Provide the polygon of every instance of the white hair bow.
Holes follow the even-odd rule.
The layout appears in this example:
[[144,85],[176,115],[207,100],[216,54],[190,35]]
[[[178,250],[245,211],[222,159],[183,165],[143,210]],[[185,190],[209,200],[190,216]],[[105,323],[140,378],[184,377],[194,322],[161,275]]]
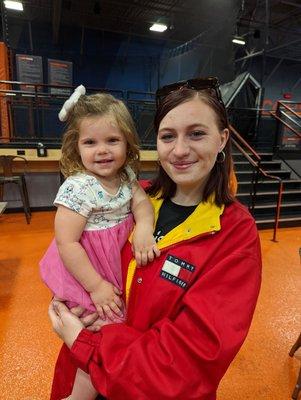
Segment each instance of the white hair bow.
[[59,120],[63,122],[67,120],[69,112],[74,106],[77,102],[81,95],[85,95],[86,91],[85,87],[83,85],[79,85],[74,91],[70,97],[66,100],[61,109],[58,115],[59,119]]

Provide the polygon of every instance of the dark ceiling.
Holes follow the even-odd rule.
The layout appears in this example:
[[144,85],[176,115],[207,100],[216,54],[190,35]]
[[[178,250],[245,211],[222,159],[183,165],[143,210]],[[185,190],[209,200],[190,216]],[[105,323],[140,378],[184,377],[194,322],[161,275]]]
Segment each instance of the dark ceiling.
[[244,54],[246,56],[265,50],[266,54],[271,57],[282,58],[301,61],[301,0],[248,0],[241,2],[244,6],[238,18],[238,32],[246,37],[247,45]]
[[[144,0],[39,0],[23,0],[24,8],[24,13],[19,13],[8,11],[8,16],[12,16],[30,21],[50,22],[52,25],[53,41],[58,43],[60,36],[60,29],[61,25],[75,26],[144,37],[165,39],[175,44],[187,42],[210,28],[220,26],[227,17],[225,13],[225,4],[231,4],[230,0],[225,1],[215,0],[162,0],[158,1]],[[237,33],[244,36],[247,42],[246,47],[237,51],[237,57],[251,57],[252,54],[265,50],[267,55],[278,58],[284,58],[301,61],[301,0],[236,0],[237,10],[231,10],[236,14],[234,20],[233,33],[236,29],[235,20],[237,24]],[[149,26],[155,22],[164,22],[170,27],[165,33],[157,33],[149,31]],[[230,8],[226,12],[231,13]]]
[[[219,13],[222,7],[219,3],[219,0],[212,0],[211,3],[217,3],[212,7],[207,7],[208,1],[194,0],[162,0],[158,1],[142,0],[49,0],[23,0],[24,8],[24,12],[20,13],[13,11],[8,11],[9,15],[31,21],[37,20],[42,21],[52,21],[54,35],[57,36],[60,25],[77,26],[112,32],[117,32],[136,35],[140,35],[152,38],[162,38],[177,41],[184,42],[198,35],[202,30],[207,28],[215,17],[215,13]],[[169,29],[162,34],[149,31],[149,27],[155,22],[167,23]],[[220,18],[222,22],[222,14]]]

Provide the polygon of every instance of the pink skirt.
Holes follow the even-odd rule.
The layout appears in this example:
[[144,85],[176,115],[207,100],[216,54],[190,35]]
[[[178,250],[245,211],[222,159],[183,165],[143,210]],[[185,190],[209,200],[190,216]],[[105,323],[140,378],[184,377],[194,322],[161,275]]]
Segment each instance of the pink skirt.
[[[127,240],[133,226],[133,217],[131,215],[123,221],[113,227],[101,230],[87,231],[83,231],[80,241],[96,271],[106,280],[110,282],[122,291],[123,288],[121,266],[121,257],[120,252]],[[79,305],[83,306],[87,310],[94,312],[95,308],[89,295],[81,285],[68,271],[65,267],[60,257],[55,239],[54,239],[40,262],[40,271],[41,277],[45,284],[49,287],[53,294],[65,300],[69,308]]]

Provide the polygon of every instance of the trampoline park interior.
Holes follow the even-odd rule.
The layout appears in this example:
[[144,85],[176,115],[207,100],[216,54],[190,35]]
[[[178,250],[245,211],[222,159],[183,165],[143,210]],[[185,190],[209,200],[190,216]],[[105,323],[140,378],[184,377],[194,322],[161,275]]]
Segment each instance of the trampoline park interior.
[[[38,263],[52,237],[55,211],[53,201],[62,180],[59,167],[61,141],[64,125],[58,119],[58,112],[74,88],[83,83],[88,94],[104,91],[112,94],[125,102],[135,121],[140,141],[140,179],[153,178],[157,168],[156,135],[153,126],[156,89],[168,83],[200,77],[216,76],[220,80],[222,97],[229,114],[233,157],[238,187],[236,196],[250,211],[256,222],[261,240],[263,259],[263,282],[253,321],[247,339],[221,382],[218,392],[218,400],[272,400],[301,399],[300,350],[291,351],[301,332],[301,16],[300,0],[85,0],[26,0],[11,2],[1,1],[0,74],[0,377],[0,400],[39,400],[49,398],[54,365],[61,343],[53,332],[47,317],[47,310],[51,295],[40,279]],[[160,24],[162,32],[149,29],[155,24]],[[10,9],[11,3],[17,3],[16,9]]]

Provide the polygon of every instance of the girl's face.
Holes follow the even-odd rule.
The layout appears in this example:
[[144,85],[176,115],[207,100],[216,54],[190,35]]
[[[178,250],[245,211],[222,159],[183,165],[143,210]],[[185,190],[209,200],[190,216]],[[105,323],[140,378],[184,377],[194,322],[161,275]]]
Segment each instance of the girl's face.
[[161,165],[165,171],[177,186],[177,194],[180,190],[187,192],[192,191],[202,193],[211,171],[216,161],[217,155],[224,147],[228,138],[229,133],[227,129],[220,131],[217,125],[215,113],[208,105],[198,98],[195,98],[179,105],[170,111],[162,120],[159,127],[157,142],[158,155]]
[[109,115],[85,117],[80,123],[79,130],[78,148],[80,156],[85,169],[97,177],[107,180],[110,180],[117,177],[120,171],[126,162],[127,144],[125,136],[120,130],[114,117],[108,114]]

